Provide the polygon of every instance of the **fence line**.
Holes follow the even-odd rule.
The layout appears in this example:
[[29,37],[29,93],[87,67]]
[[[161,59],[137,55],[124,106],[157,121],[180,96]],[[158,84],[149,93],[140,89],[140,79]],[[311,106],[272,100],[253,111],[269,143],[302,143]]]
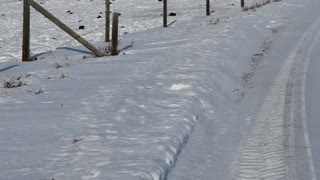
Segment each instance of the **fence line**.
[[[38,11],[75,39],[94,53],[98,57],[104,56],[105,54],[81,37],[90,34],[101,28],[105,26],[105,42],[109,42],[110,40],[110,0],[105,0],[106,18],[105,25],[101,26],[89,32],[80,35],[76,33],[58,19],[37,3],[33,0],[23,0],[23,9],[24,13],[23,20],[23,42],[22,61],[30,61],[30,12],[30,6],[34,7]],[[163,2],[163,27],[168,27],[168,22],[167,15],[168,7],[167,0],[158,0]],[[254,4],[254,8],[273,2],[282,1],[280,0],[264,0],[259,4],[258,3]],[[210,0],[206,0],[206,15],[211,15],[210,6]],[[243,10],[247,10],[251,8],[245,7],[245,0],[240,0],[240,5]],[[117,42],[117,43],[112,43],[115,48],[118,42],[118,40],[112,42]],[[114,31],[118,33],[118,30]],[[115,55],[115,52],[111,53]],[[8,2],[3,2],[6,3]]]
[[57,18],[33,0],[24,0],[24,18],[23,37],[24,37],[23,42],[23,51],[22,60],[25,61],[30,61],[30,9],[30,5],[34,8],[63,30],[75,39],[80,43],[90,50],[98,57],[106,56],[105,55],[105,54],[88,42],[62,22]]

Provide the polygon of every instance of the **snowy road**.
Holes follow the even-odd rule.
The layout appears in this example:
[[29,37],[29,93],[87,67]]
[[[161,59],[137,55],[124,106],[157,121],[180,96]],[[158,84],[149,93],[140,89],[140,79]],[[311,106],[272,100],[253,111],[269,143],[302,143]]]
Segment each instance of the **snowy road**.
[[[319,153],[319,143],[317,133],[315,129],[319,126],[317,115],[313,108],[315,103],[318,103],[315,92],[319,85],[315,79],[319,73],[315,73],[314,67],[318,67],[315,54],[318,50],[320,31],[320,18],[318,10],[319,5],[319,1],[313,1],[313,7],[307,7],[302,9],[290,18],[291,23],[286,24],[285,30],[276,35],[270,49],[264,60],[266,62],[261,66],[262,70],[257,71],[256,86],[252,91],[258,90],[261,95],[261,88],[266,88],[265,97],[261,104],[253,126],[248,135],[239,160],[236,175],[236,179],[286,179],[295,180],[306,179],[315,180],[320,169],[318,165]],[[307,89],[307,106],[305,106],[305,82],[306,70],[309,60],[311,60],[308,84]],[[311,148],[309,139],[306,114],[306,107],[310,119],[308,126],[310,126]],[[273,80],[269,81],[272,74],[276,74]],[[311,153],[314,152],[313,158]]]
[[320,113],[319,109],[320,103],[320,94],[319,96],[320,88],[320,67],[319,54],[320,40],[319,42],[320,31],[318,30],[317,34],[314,41],[315,45],[309,55],[310,61],[308,67],[306,81],[306,88],[305,92],[306,100],[306,106],[307,124],[308,128],[311,148],[315,170],[316,177],[319,179],[320,177],[320,141],[319,136],[320,120],[319,122]]

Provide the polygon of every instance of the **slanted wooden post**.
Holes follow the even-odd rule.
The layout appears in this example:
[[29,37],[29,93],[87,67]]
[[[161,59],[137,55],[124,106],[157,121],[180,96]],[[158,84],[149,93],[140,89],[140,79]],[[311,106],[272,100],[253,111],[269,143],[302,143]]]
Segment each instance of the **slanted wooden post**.
[[28,2],[28,0],[24,0],[23,3],[23,40],[22,44],[23,42],[22,48],[23,46],[22,55],[22,61],[31,61],[30,54],[30,6]]
[[163,27],[167,27],[168,26],[167,23],[167,0],[163,0]]
[[206,15],[209,16],[210,14],[210,0],[206,0]]
[[34,8],[46,17],[63,30],[75,39],[80,43],[91,51],[98,57],[101,57],[106,55],[103,53],[98,49],[92,45],[71,29],[62,22],[57,18],[33,0],[27,0],[32,7]]
[[113,13],[112,28],[112,40],[111,55],[118,55],[118,48],[117,50],[118,44],[118,24],[119,14],[116,12]]
[[241,8],[243,8],[245,4],[244,0],[241,0]]
[[106,20],[105,24],[106,22],[105,35],[105,42],[109,42],[110,40],[110,0],[106,0],[106,13],[105,11],[106,15]]

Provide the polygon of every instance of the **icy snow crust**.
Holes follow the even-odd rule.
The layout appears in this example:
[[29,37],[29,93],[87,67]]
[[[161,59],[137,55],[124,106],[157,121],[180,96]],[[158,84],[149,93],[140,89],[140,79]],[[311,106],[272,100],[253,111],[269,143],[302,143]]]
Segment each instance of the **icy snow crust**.
[[[267,37],[271,37],[274,29],[285,20],[284,16],[297,7],[298,2],[286,1],[271,4],[254,12],[241,12],[237,1],[233,0],[211,2],[215,12],[209,17],[205,16],[204,4],[190,0],[175,0],[169,8],[169,12],[176,12],[179,16],[169,18],[169,22],[174,22],[166,29],[161,28],[161,10],[162,4],[155,0],[151,1],[118,0],[113,2],[111,9],[121,13],[121,45],[124,49],[119,56],[92,59],[81,51],[73,57],[67,49],[63,51],[61,47],[78,46],[75,42],[36,12],[32,11],[32,37],[31,46],[34,54],[53,50],[40,56],[44,59],[30,63],[20,63],[21,45],[21,17],[22,1],[7,0],[0,3],[0,18],[2,25],[0,29],[0,81],[17,76],[25,85],[12,89],[0,88],[0,170],[1,178],[10,180],[25,179],[111,179],[119,180],[138,179],[201,179],[210,172],[217,179],[230,179],[233,171],[231,164],[234,159],[245,130],[252,125],[250,117],[238,118],[235,107],[245,93],[245,89],[240,82],[243,72],[250,71],[249,65],[250,57],[260,50],[261,46]],[[90,41],[100,41],[103,37],[103,19],[95,19],[103,10],[104,4],[99,1],[83,1],[42,0],[43,6],[75,29],[81,24],[87,27],[84,31],[76,30]],[[179,155],[189,157],[179,162]],[[192,142],[192,147],[188,146],[188,142]],[[124,48],[133,44],[132,48]],[[74,13],[69,15],[68,10]]]

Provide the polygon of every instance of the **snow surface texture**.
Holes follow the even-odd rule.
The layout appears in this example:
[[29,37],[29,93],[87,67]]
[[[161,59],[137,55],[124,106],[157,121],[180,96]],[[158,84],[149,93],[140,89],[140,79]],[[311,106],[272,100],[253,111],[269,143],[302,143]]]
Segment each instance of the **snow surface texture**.
[[[30,63],[20,63],[21,49],[21,12],[22,2],[15,0],[8,0],[0,2],[0,19],[3,24],[0,28],[0,81],[19,80],[23,86],[8,89],[0,86],[0,179],[118,179],[231,179],[235,173],[238,179],[251,179],[250,167],[241,177],[241,168],[247,168],[237,164],[233,167],[235,161],[245,162],[246,152],[251,151],[245,142],[248,130],[260,131],[261,127],[253,124],[264,124],[264,119],[238,114],[238,107],[251,85],[251,80],[264,52],[270,47],[270,41],[281,28],[293,10],[300,8],[302,3],[294,0],[272,3],[255,11],[242,12],[235,0],[217,0],[212,2],[214,13],[210,17],[205,16],[204,2],[196,3],[191,0],[179,0],[172,2],[168,10],[178,14],[169,18],[170,26],[165,29],[161,28],[161,3],[157,1],[116,0],[112,2],[112,11],[120,12],[121,40],[120,45],[123,49],[120,56],[91,59],[87,51],[75,46],[79,45],[37,12],[32,11],[32,36],[31,47],[34,54],[47,52],[38,56],[41,60]],[[103,18],[96,18],[104,12],[104,2],[84,0],[65,3],[65,0],[38,0],[49,10],[90,41],[100,41],[103,37]],[[276,135],[283,139],[283,132],[275,130]],[[79,25],[85,25],[85,30],[78,30]],[[272,147],[277,147],[282,144],[276,141]],[[284,93],[275,89],[271,93]],[[260,137],[252,140],[259,143]],[[283,158],[283,151],[277,157]],[[257,116],[263,118],[265,112]],[[255,4],[256,0],[247,3]]]

